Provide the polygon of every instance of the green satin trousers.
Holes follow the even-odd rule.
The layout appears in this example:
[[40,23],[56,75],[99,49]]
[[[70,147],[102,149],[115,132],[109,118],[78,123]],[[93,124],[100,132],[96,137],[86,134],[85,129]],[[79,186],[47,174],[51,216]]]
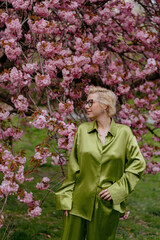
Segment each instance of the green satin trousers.
[[114,210],[112,207],[112,201],[103,200],[98,196],[96,196],[92,219],[93,220],[89,221],[81,217],[70,214],[69,215],[68,217],[64,215],[63,218],[63,231],[61,240],[114,240],[119,220],[119,212]]

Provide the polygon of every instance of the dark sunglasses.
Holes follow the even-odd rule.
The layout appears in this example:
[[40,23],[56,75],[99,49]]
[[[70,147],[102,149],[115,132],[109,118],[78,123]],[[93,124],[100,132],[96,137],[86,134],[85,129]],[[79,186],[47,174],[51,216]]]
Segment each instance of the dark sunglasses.
[[86,100],[84,104],[85,106],[88,105],[88,107],[92,107],[93,103],[94,103],[96,102],[92,99],[91,99],[87,101]]

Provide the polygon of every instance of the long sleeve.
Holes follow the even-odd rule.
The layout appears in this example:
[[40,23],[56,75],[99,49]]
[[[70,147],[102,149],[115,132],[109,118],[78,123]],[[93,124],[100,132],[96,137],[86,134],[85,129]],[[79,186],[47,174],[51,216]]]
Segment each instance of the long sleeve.
[[123,205],[123,203],[122,202],[126,200],[127,196],[133,191],[135,187],[142,175],[145,169],[146,164],[144,159],[140,151],[138,144],[134,135],[133,135],[131,131],[129,134],[129,138],[127,144],[126,161],[125,170],[121,178],[108,188],[109,191],[111,195],[113,201],[113,205],[116,210],[119,210],[119,204]]
[[73,146],[70,155],[69,159],[68,166],[67,174],[63,183],[60,188],[56,191],[55,196],[56,194],[56,209],[59,210],[71,210],[72,206],[72,195],[76,179],[77,176],[76,176],[79,171],[79,166],[78,161],[77,150],[78,132],[77,132],[75,136]]

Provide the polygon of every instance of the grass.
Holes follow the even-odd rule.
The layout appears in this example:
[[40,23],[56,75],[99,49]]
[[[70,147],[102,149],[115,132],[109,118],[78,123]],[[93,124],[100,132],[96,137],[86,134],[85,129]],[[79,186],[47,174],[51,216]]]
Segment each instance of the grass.
[[[128,220],[120,220],[119,226],[117,232],[116,240],[126,239],[153,240],[158,240],[160,235],[160,207],[159,203],[160,189],[160,173],[155,175],[146,175],[138,184],[134,192],[128,197],[128,209],[130,213]],[[37,218],[30,218],[27,213],[27,206],[17,200],[15,196],[10,196],[7,203],[4,213],[5,219],[5,223],[0,232],[0,240],[45,240],[49,239],[60,240],[62,228],[62,211],[56,211],[55,201],[55,197],[53,193],[50,193],[42,206],[43,211],[41,216]],[[45,129],[42,131],[24,126],[25,134],[22,140],[14,144],[15,152],[21,149],[25,149],[27,154],[27,159],[34,154],[33,150],[36,145],[44,141],[47,136]],[[34,180],[29,183],[25,183],[25,187],[28,192],[33,191],[36,199],[42,199],[46,193],[46,191],[38,191],[36,188],[37,181],[40,181],[43,176],[47,176],[51,179],[54,179],[54,173],[60,171],[60,166],[52,166],[49,160],[46,165],[42,166],[38,169],[38,172],[33,174]]]

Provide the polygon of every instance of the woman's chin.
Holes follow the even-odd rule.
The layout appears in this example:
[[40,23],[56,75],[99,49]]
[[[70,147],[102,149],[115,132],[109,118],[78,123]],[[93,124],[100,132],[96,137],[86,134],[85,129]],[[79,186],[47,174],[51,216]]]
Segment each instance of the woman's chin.
[[94,116],[90,115],[88,115],[88,118],[92,120],[94,119]]

